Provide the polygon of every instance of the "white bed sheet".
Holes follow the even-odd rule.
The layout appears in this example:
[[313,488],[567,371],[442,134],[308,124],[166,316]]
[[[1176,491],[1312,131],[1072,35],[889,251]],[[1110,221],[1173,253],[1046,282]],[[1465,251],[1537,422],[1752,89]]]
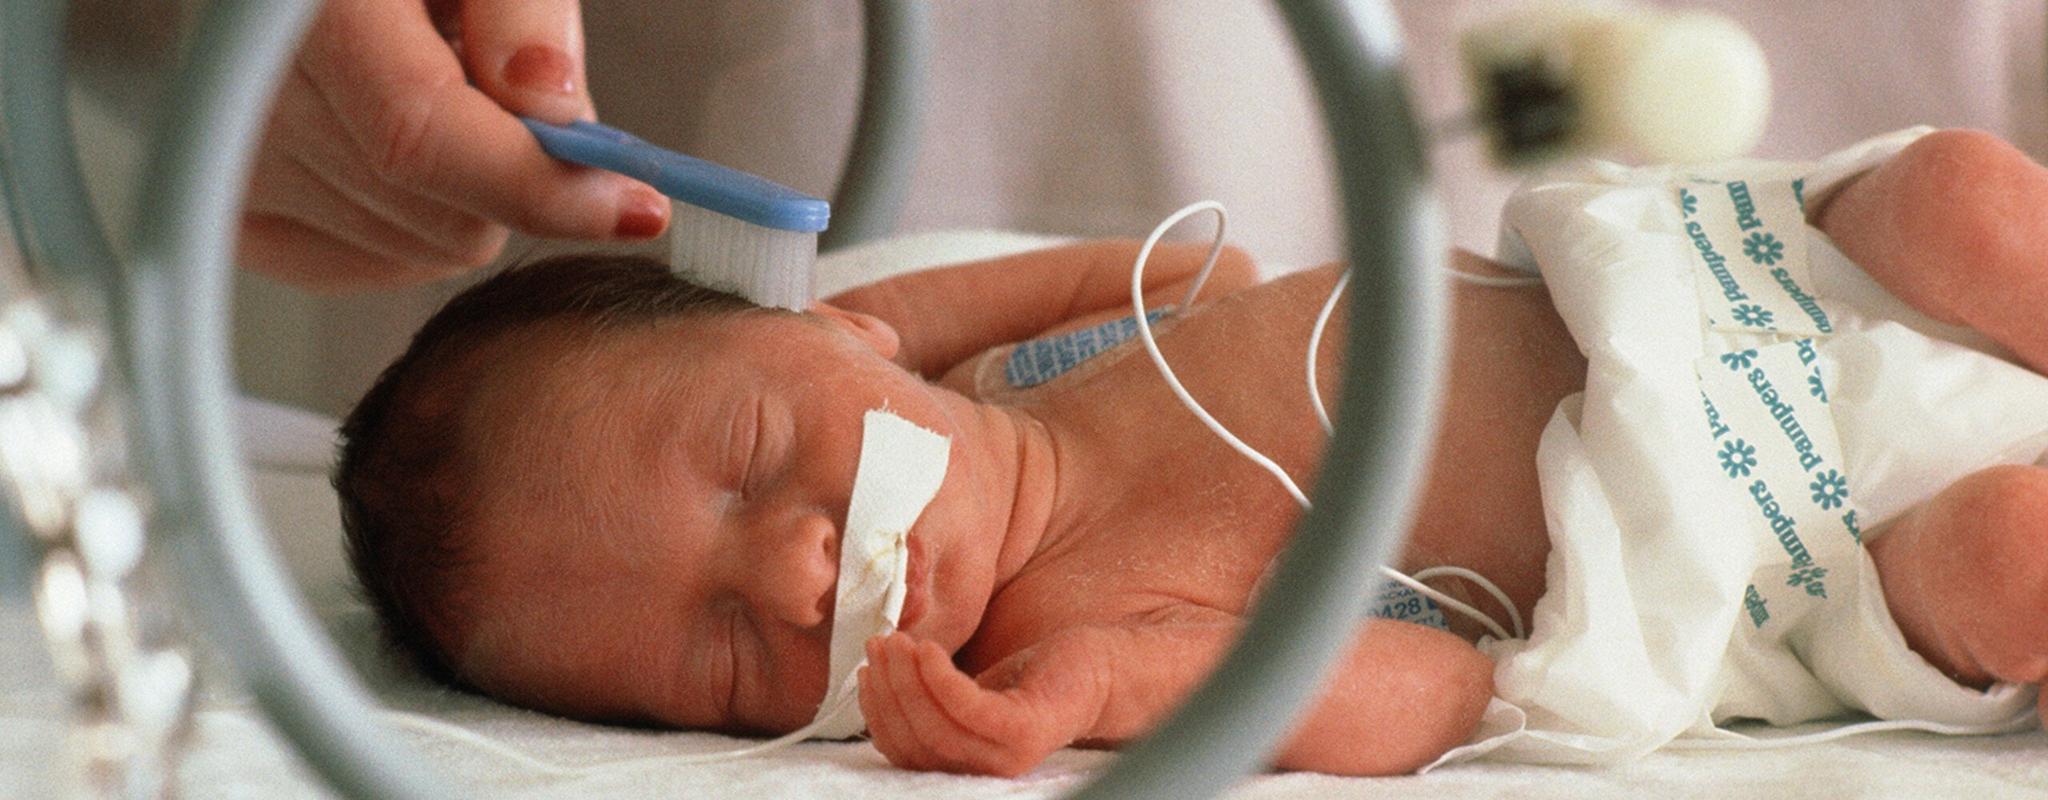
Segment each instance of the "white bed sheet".
[[[740,746],[746,741],[710,734],[594,726],[541,715],[440,688],[399,665],[378,646],[369,610],[351,595],[340,556],[334,500],[323,472],[332,444],[309,417],[272,408],[249,408],[241,415],[252,454],[260,454],[256,490],[280,544],[315,608],[373,691],[391,708],[461,726],[475,738],[395,723],[392,730],[451,779],[489,797],[1050,798],[1079,786],[1108,763],[1113,754],[1066,749],[1023,778],[1009,780],[897,771],[865,743],[809,743],[733,764],[679,765],[667,758]],[[1609,770],[1464,763],[1421,777],[1366,779],[1282,773],[1251,778],[1229,795],[1236,798],[1335,798],[1874,797],[2048,797],[2048,734],[2037,731],[2003,737],[1953,738],[1907,733],[1876,735],[1799,748],[1756,752],[1664,752]],[[178,781],[185,797],[196,798],[322,797],[326,792],[216,664]],[[59,695],[51,688],[26,608],[16,602],[0,609],[0,797],[54,797],[61,787]],[[905,269],[1017,250],[1057,240],[1015,234],[959,233],[904,237],[828,259],[819,268],[822,294]],[[536,759],[565,769],[552,772],[521,759]]]

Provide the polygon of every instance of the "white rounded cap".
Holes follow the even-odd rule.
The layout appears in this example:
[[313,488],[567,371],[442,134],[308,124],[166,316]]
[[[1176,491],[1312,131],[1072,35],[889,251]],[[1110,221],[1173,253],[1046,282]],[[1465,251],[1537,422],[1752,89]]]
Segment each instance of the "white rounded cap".
[[1722,16],[1701,12],[1621,14],[1580,29],[1572,72],[1584,98],[1587,132],[1597,148],[1625,150],[1650,162],[1692,162],[1728,159],[1746,154],[1759,139],[1768,115],[1770,88],[1768,66],[1760,46],[1742,27]]

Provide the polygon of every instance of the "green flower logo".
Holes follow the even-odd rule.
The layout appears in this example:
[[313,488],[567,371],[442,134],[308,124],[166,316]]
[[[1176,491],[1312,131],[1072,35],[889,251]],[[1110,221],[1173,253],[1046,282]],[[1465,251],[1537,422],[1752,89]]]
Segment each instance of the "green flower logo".
[[1750,475],[1752,469],[1758,463],[1755,457],[1755,448],[1747,444],[1743,439],[1737,438],[1725,444],[1719,453],[1721,468],[1732,478]]
[[1753,262],[1764,265],[1773,265],[1784,257],[1784,245],[1771,234],[1760,232],[1750,235],[1743,243],[1743,251]]
[[1808,594],[1825,598],[1826,594],[1823,580],[1829,572],[1826,568],[1819,566],[1808,566],[1796,570],[1788,575],[1786,585],[1792,587],[1803,587]]
[[1698,197],[1685,188],[1679,188],[1678,193],[1679,201],[1683,215],[1688,218],[1697,212],[1698,205]]
[[1832,509],[1842,506],[1849,495],[1849,490],[1846,484],[1846,478],[1837,471],[1832,469],[1818,475],[1816,480],[1810,483],[1809,488],[1813,491],[1812,500],[1823,509]]
[[1823,403],[1828,403],[1828,395],[1820,375],[1817,370],[1807,377],[1810,394],[1818,399]]
[[1770,326],[1774,318],[1773,312],[1755,304],[1741,304],[1731,308],[1731,312],[1736,322],[1750,327],[1763,328]]
[[1719,357],[1722,362],[1728,365],[1732,372],[1752,368],[1753,360],[1758,354],[1758,350],[1752,349],[1740,351],[1724,354]]

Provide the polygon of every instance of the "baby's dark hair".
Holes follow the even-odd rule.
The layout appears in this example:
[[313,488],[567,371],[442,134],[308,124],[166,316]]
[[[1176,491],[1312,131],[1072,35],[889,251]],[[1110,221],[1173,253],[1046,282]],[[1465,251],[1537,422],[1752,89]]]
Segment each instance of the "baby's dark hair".
[[756,306],[735,296],[698,286],[678,277],[659,261],[632,256],[582,255],[552,258],[508,269],[454,296],[417,332],[404,354],[386,368],[342,424],[333,484],[338,494],[347,555],[363,595],[376,612],[387,641],[430,677],[452,686],[468,687],[442,637],[457,617],[459,573],[476,558],[463,526],[472,520],[474,491],[467,481],[480,454],[464,452],[461,421],[481,377],[490,369],[489,346],[509,335],[549,323],[571,323],[584,332],[599,332],[683,317],[736,313]]

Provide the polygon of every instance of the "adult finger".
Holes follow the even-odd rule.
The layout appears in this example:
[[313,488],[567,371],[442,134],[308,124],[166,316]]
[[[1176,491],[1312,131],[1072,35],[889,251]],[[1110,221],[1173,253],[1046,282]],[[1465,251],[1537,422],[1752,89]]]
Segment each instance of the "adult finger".
[[560,162],[546,155],[526,128],[493,101],[464,85],[443,86],[438,100],[425,105],[415,131],[403,135],[415,144],[387,167],[386,179],[416,187],[422,194],[509,225],[536,237],[584,239],[648,239],[664,231],[670,212],[668,199],[647,185],[621,175]]
[[461,8],[462,59],[471,83],[511,112],[559,124],[595,117],[585,80],[582,23],[578,0],[466,0]]
[[[523,125],[498,103],[465,83],[458,62],[417,2],[392,4],[389,0],[331,0],[300,61],[380,179],[541,237],[587,239],[647,239],[666,227],[669,203],[653,189],[623,176],[564,164],[546,156]],[[367,59],[341,43],[378,42],[379,57]]]
[[502,249],[506,236],[504,227],[491,225],[478,217],[447,211],[441,213],[423,212],[421,217],[436,216],[434,230],[425,230],[400,223],[380,213],[286,156],[265,154],[264,180],[253,184],[246,211],[252,215],[288,218],[350,245],[426,274],[487,264]]
[[[341,238],[359,245],[376,244],[359,240],[366,235],[380,242],[390,238],[381,228],[392,225],[433,249],[430,260],[481,264],[494,256],[504,240],[503,227],[402,186],[380,181],[342,128],[342,120],[336,117],[302,70],[293,70],[278,96],[251,181],[250,211],[294,218],[339,235],[334,225],[346,226],[368,214],[378,222]],[[334,208],[333,201],[347,204]]]

